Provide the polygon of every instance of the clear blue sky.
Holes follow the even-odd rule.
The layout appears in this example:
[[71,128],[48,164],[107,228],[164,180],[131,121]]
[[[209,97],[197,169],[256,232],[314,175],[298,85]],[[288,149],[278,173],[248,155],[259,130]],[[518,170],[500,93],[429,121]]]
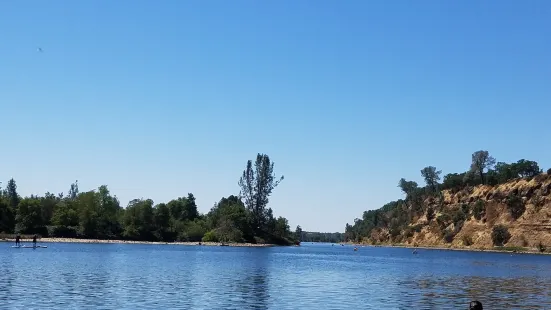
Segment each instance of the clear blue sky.
[[269,202],[275,214],[287,217],[293,229],[298,223],[307,231],[341,231],[365,210],[377,208],[402,196],[396,184],[401,177],[422,182],[419,170],[431,164],[447,173],[467,170],[472,152],[487,149],[498,161],[537,160],[544,169],[551,168],[551,57],[551,1],[262,1],[0,1],[0,122],[2,129],[0,156],[0,180],[16,179],[21,195],[66,192],[76,178],[84,191],[106,183],[124,205],[133,198],[150,198],[159,203],[194,192],[201,212],[207,212],[220,197],[238,193],[237,181],[248,159],[253,159],[258,152],[267,153],[276,163],[276,173],[286,177]]

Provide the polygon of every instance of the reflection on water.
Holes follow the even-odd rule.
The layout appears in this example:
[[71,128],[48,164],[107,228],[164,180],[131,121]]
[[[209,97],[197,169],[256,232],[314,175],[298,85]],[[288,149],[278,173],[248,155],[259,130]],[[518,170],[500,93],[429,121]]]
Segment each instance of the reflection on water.
[[268,292],[268,288],[269,284],[268,279],[268,256],[266,251],[263,251],[252,254],[249,259],[250,265],[249,272],[240,272],[240,274],[234,282],[235,290],[237,292],[235,301],[238,301],[242,309],[268,309],[268,301],[269,297]]
[[469,253],[453,251],[420,251],[419,255],[412,255],[408,249],[362,248],[356,253],[349,247],[332,247],[328,245],[309,245],[300,247],[274,248],[187,247],[181,246],[129,245],[51,244],[48,249],[32,250],[13,249],[6,244],[0,244],[0,301],[3,309],[64,309],[68,308],[123,309],[346,309],[354,308],[371,309],[466,309],[470,300],[479,298],[488,309],[551,309],[551,256],[513,255],[494,253]]
[[478,299],[483,300],[488,306],[493,305],[499,305],[504,309],[545,309],[544,305],[549,305],[549,283],[538,279],[524,277],[511,279],[476,277],[449,277],[445,278],[426,278],[414,281],[406,280],[400,282],[401,289],[403,292],[404,300],[399,303],[403,305],[415,303],[415,300],[419,294],[426,296],[425,304],[441,309],[447,306],[453,307],[449,305],[449,300],[463,300]]

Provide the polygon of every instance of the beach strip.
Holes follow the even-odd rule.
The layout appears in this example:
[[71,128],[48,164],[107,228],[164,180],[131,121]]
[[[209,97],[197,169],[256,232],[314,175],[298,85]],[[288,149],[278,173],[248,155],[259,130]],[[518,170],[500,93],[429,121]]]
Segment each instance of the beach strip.
[[[275,245],[271,244],[263,244],[241,243],[232,243],[210,242],[158,242],[142,241],[120,240],[89,239],[67,238],[41,238],[36,241],[44,243],[79,243],[102,244],[123,244],[166,245],[175,245],[198,246],[220,246],[243,247],[271,247]],[[1,241],[10,242],[15,242],[15,239],[4,239]],[[21,242],[32,242],[32,239],[21,239]]]

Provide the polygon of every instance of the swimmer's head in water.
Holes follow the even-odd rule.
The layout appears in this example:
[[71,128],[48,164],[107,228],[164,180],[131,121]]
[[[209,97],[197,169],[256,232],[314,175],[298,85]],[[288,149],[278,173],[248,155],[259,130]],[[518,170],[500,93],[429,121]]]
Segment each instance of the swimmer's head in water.
[[483,310],[482,304],[478,301],[471,301],[469,306],[469,310]]

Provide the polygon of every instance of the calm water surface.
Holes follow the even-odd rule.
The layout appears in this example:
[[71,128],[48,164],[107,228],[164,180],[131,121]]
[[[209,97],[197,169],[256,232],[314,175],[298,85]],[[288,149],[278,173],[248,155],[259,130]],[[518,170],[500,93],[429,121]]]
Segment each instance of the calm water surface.
[[13,249],[10,244],[0,243],[0,304],[2,309],[266,309],[465,309],[471,299],[481,299],[486,309],[551,309],[551,256],[424,250],[413,256],[409,249],[363,247],[356,252],[349,246],[342,247],[329,244],[305,245],[300,247],[244,248],[194,246],[108,244],[50,244],[48,249]]

